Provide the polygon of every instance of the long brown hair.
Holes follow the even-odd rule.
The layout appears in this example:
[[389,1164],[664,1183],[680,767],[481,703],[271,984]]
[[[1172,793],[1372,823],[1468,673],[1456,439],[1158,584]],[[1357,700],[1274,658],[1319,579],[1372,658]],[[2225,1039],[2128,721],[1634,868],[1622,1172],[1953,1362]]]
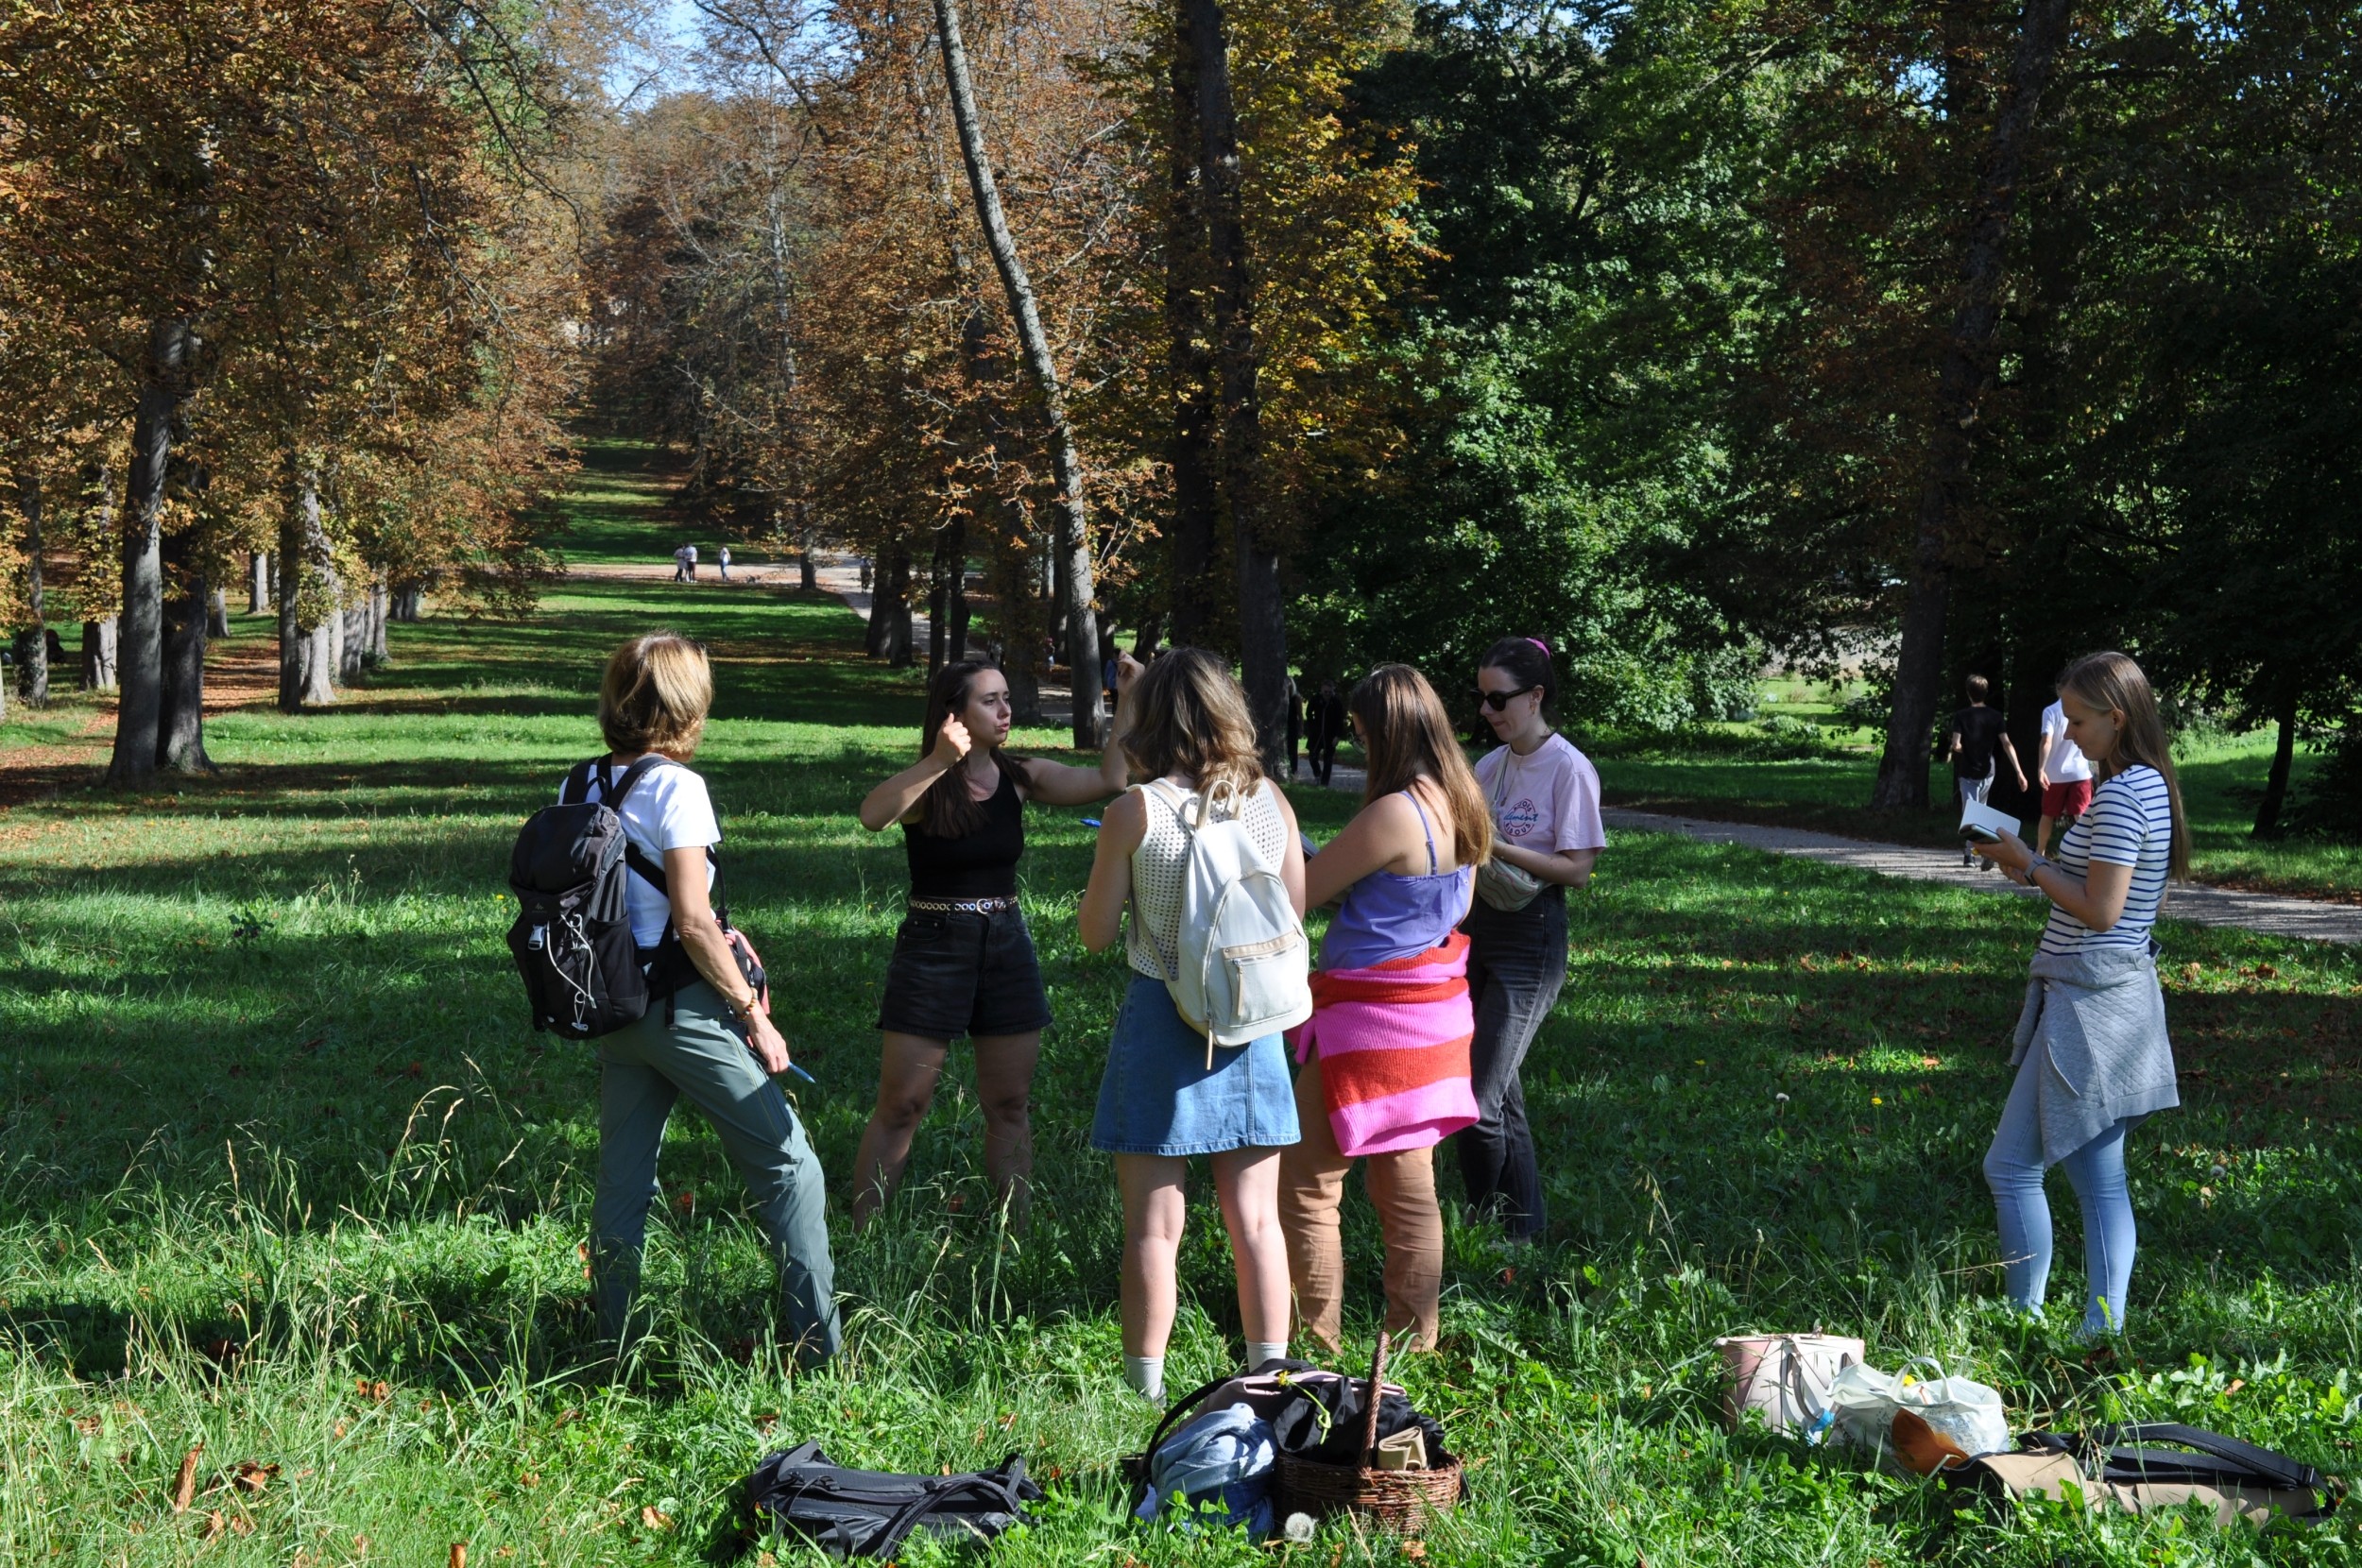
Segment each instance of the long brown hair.
[[1365,805],[1410,787],[1418,778],[1431,779],[1444,794],[1452,831],[1455,862],[1463,868],[1481,864],[1492,856],[1492,819],[1483,795],[1455,739],[1442,702],[1422,673],[1407,664],[1390,663],[1378,666],[1355,686],[1349,700],[1350,713],[1360,722],[1367,763],[1363,799]]
[[[938,777],[922,795],[919,805],[919,826],[926,835],[942,838],[960,838],[982,827],[987,819],[984,804],[975,800],[968,787],[965,761]],[[919,750],[922,758],[932,751],[947,717],[965,714],[977,675],[999,668],[987,659],[963,659],[945,664],[931,680]],[[1021,768],[995,743],[986,747],[1000,773],[1021,783]]]
[[1121,746],[1132,764],[1152,779],[1174,774],[1190,775],[1201,795],[1230,790],[1241,809],[1258,788],[1263,778],[1255,727],[1242,691],[1220,656],[1199,648],[1172,648],[1154,658],[1133,687],[1131,722],[1122,738]]
[[2151,685],[2136,662],[2120,652],[2106,651],[2086,656],[2072,663],[2058,683],[2062,693],[2071,692],[2090,707],[2120,713],[2122,718],[2114,747],[2107,758],[2090,758],[2097,778],[2106,781],[2139,764],[2152,767],[2163,776],[2170,798],[2171,839],[2168,876],[2186,879],[2190,866],[2183,804],[2170,753],[2170,743]]

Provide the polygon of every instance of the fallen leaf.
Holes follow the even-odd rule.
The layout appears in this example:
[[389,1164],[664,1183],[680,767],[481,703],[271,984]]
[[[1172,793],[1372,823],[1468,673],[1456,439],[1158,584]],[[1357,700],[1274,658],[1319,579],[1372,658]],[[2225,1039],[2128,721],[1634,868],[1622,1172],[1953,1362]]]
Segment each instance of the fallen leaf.
[[209,1542],[217,1539],[226,1530],[226,1521],[221,1509],[210,1510],[200,1531],[201,1539]]
[[641,1513],[641,1521],[644,1528],[654,1531],[663,1531],[670,1527],[672,1519],[651,1505],[642,1507]]
[[466,1542],[453,1542],[449,1547],[448,1568],[467,1568],[468,1555],[468,1547]]
[[205,1445],[200,1441],[187,1450],[180,1465],[173,1493],[172,1511],[176,1513],[186,1512],[191,1506],[194,1495],[197,1466]]
[[231,1481],[236,1488],[250,1494],[258,1494],[264,1491],[271,1480],[281,1473],[282,1466],[276,1462],[266,1465],[248,1460],[238,1462],[232,1473]]
[[2236,1393],[2246,1387],[2244,1379],[2235,1378],[2223,1389],[2226,1397]]
[[251,1518],[243,1513],[231,1517],[229,1521],[229,1526],[233,1533],[241,1537],[251,1535],[256,1527]]

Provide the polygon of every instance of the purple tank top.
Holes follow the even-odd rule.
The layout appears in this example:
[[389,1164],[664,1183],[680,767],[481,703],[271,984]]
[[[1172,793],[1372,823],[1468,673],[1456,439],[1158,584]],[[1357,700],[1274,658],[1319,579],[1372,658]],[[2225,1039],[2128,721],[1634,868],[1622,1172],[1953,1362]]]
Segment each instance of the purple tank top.
[[1419,813],[1427,843],[1430,873],[1424,876],[1404,876],[1381,870],[1363,877],[1346,890],[1324,938],[1319,967],[1329,970],[1364,968],[1428,951],[1445,942],[1467,908],[1473,867],[1439,874],[1431,827],[1415,794],[1402,791]]

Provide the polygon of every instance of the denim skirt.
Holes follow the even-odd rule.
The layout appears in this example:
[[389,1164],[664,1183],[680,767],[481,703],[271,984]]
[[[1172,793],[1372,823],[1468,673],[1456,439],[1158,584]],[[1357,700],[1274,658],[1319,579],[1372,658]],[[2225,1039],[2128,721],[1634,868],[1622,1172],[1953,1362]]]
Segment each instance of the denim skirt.
[[1201,1155],[1251,1147],[1281,1147],[1298,1142],[1300,1132],[1285,1045],[1276,1031],[1239,1047],[1215,1047],[1211,1069],[1207,1068],[1207,1039],[1180,1017],[1164,981],[1135,973],[1117,1021],[1103,1076],[1090,1140],[1093,1148],[1114,1153],[1174,1156]]

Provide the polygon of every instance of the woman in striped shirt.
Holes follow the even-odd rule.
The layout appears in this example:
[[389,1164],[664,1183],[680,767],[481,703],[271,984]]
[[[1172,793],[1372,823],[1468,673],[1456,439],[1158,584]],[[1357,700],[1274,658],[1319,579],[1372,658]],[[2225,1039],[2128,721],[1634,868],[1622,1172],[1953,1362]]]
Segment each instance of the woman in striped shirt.
[[2051,1164],[2064,1164],[2082,1210],[2087,1269],[2083,1337],[2121,1331],[2136,1240],[2125,1167],[2125,1135],[2151,1114],[2179,1104],[2151,935],[2166,880],[2187,873],[2187,835],[2166,736],[2152,690],[2138,665],[2121,653],[2100,653],[2077,660],[2061,682],[2068,735],[2093,764],[2097,781],[2090,807],[2062,838],[2054,861],[2010,835],[1977,850],[2052,901],[2015,1037],[2018,1073],[1983,1167],[1996,1202],[2008,1295],[2022,1311],[2040,1310],[2053,1245],[2043,1174]]

